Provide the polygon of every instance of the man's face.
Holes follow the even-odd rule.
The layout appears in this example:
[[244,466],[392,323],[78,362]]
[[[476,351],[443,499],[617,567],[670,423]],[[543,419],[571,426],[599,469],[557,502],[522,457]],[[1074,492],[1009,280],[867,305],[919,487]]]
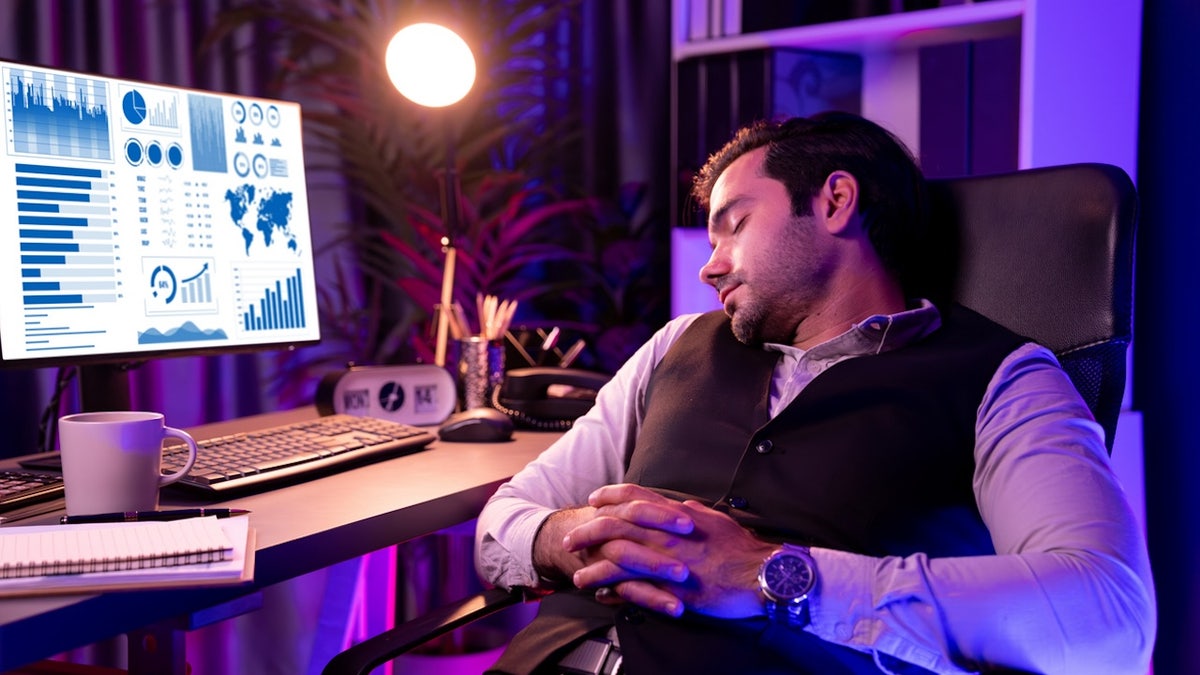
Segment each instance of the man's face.
[[820,215],[800,217],[793,215],[788,193],[781,182],[764,176],[761,169],[766,150],[760,147],[735,160],[717,179],[710,197],[709,240],[714,252],[700,271],[701,280],[715,288],[727,314],[731,317],[733,332],[739,341],[752,345],[768,342],[794,344],[797,340],[797,328],[803,320],[819,309],[826,294],[837,257],[829,236],[822,230]]

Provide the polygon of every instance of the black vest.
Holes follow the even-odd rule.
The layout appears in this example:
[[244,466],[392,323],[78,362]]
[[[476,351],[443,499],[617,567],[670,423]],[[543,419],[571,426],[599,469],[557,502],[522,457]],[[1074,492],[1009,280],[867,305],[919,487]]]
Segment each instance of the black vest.
[[[684,332],[655,369],[647,391],[646,414],[636,446],[627,459],[627,480],[679,498],[694,498],[721,508],[762,537],[877,556],[924,552],[933,557],[993,553],[990,538],[978,514],[972,489],[974,430],[978,405],[1001,361],[1025,340],[972,311],[954,306],[942,314],[942,329],[903,349],[842,361],[815,379],[776,418],[768,420],[768,387],[778,354],[743,345],[733,337],[727,317],[718,312],[703,315]],[[520,664],[531,643],[542,643],[541,653],[562,639],[617,622],[627,673],[842,673],[877,672],[869,656],[758,619],[742,621],[715,620],[689,615],[678,621],[633,608],[614,609],[593,603],[589,595],[566,592],[544,598],[538,618],[517,637],[499,665]],[[516,665],[511,672],[527,672],[530,668]]]

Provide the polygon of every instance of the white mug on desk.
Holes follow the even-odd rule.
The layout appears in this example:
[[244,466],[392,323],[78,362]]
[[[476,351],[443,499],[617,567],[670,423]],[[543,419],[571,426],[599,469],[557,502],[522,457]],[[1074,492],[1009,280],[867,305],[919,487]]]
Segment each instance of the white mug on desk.
[[[133,411],[77,413],[59,419],[60,442],[67,514],[71,515],[154,510],[158,507],[159,488],[182,478],[192,468],[197,456],[196,440],[182,430],[166,426],[162,413]],[[162,443],[169,437],[181,439],[188,445],[189,453],[185,466],[175,473],[161,474]]]

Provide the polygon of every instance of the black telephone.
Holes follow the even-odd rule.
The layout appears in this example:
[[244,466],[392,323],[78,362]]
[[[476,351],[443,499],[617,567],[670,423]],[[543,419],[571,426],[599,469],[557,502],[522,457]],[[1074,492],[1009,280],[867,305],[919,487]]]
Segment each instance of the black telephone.
[[511,417],[520,425],[531,428],[547,430],[564,430],[570,427],[576,419],[586,413],[594,404],[597,391],[610,379],[609,375],[591,371],[556,367],[532,367],[508,370],[500,387],[493,394],[493,406]]

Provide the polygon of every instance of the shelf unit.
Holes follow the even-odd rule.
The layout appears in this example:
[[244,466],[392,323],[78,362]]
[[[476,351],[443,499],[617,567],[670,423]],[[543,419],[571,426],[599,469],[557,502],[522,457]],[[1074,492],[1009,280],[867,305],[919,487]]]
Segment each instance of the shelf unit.
[[766,48],[786,47],[860,54],[864,63],[862,114],[885,124],[916,149],[920,147],[919,73],[917,66],[920,48],[1007,36],[1021,37],[1021,74],[1019,167],[1024,168],[1082,161],[1102,161],[1120,166],[1136,179],[1137,110],[1140,60],[1141,0],[993,0],[844,21],[743,34],[725,34],[705,39],[688,39],[690,27],[699,24],[719,27],[739,24],[740,0],[673,0],[672,54],[676,63],[688,58]]
[[[1104,162],[1120,166],[1136,181],[1138,92],[1140,60],[1141,0],[992,0],[843,21],[743,34],[739,35],[741,0],[673,0],[672,53],[675,64],[689,58],[767,48],[784,47],[858,54],[863,60],[862,114],[885,125],[920,153],[920,48],[1006,36],[1019,36],[1021,48],[1017,167],[1026,168],[1076,162]],[[694,271],[708,254],[704,233],[677,228],[672,278],[674,314],[713,307],[711,297],[694,297]],[[716,37],[689,39],[700,26]],[[672,95],[673,126],[681,113]]]
[[[687,39],[694,3],[678,3],[673,32],[673,58],[677,60],[702,55],[767,47],[798,46],[813,49],[856,53],[885,52],[1014,34],[1018,33],[1026,2],[1022,0],[994,0],[986,2],[868,17],[845,21],[739,34],[728,34],[700,40]],[[735,10],[738,3],[722,3],[725,11]]]
[[[1136,182],[1137,142],[1142,0],[968,0],[951,6],[750,33],[740,32],[741,0],[673,0],[672,53],[676,66],[685,59],[769,48],[790,48],[858,54],[863,62],[861,113],[891,129],[919,155],[921,147],[920,48],[1004,37],[1018,37],[1020,44],[1017,167],[1028,168],[1078,162],[1103,162],[1122,167]],[[672,314],[719,309],[712,291],[697,282],[697,271],[710,254],[705,231],[698,228],[674,227],[672,234]],[[1131,389],[1127,382],[1126,402],[1112,460],[1138,512],[1144,519],[1141,426],[1140,414],[1128,409]],[[672,81],[672,123],[678,121],[677,82]],[[672,127],[672,157],[677,158],[676,127]]]
[[[759,49],[790,48],[858,54],[863,60],[862,114],[886,125],[915,150],[920,147],[919,122],[919,48],[1020,35],[1026,0],[1000,0],[744,34],[728,34],[705,39],[688,39],[690,27],[696,23],[707,24],[721,31],[721,25],[738,24],[739,0],[691,1],[675,0],[672,53],[675,63],[691,58]],[[696,13],[708,10],[704,20],[696,20]]]

